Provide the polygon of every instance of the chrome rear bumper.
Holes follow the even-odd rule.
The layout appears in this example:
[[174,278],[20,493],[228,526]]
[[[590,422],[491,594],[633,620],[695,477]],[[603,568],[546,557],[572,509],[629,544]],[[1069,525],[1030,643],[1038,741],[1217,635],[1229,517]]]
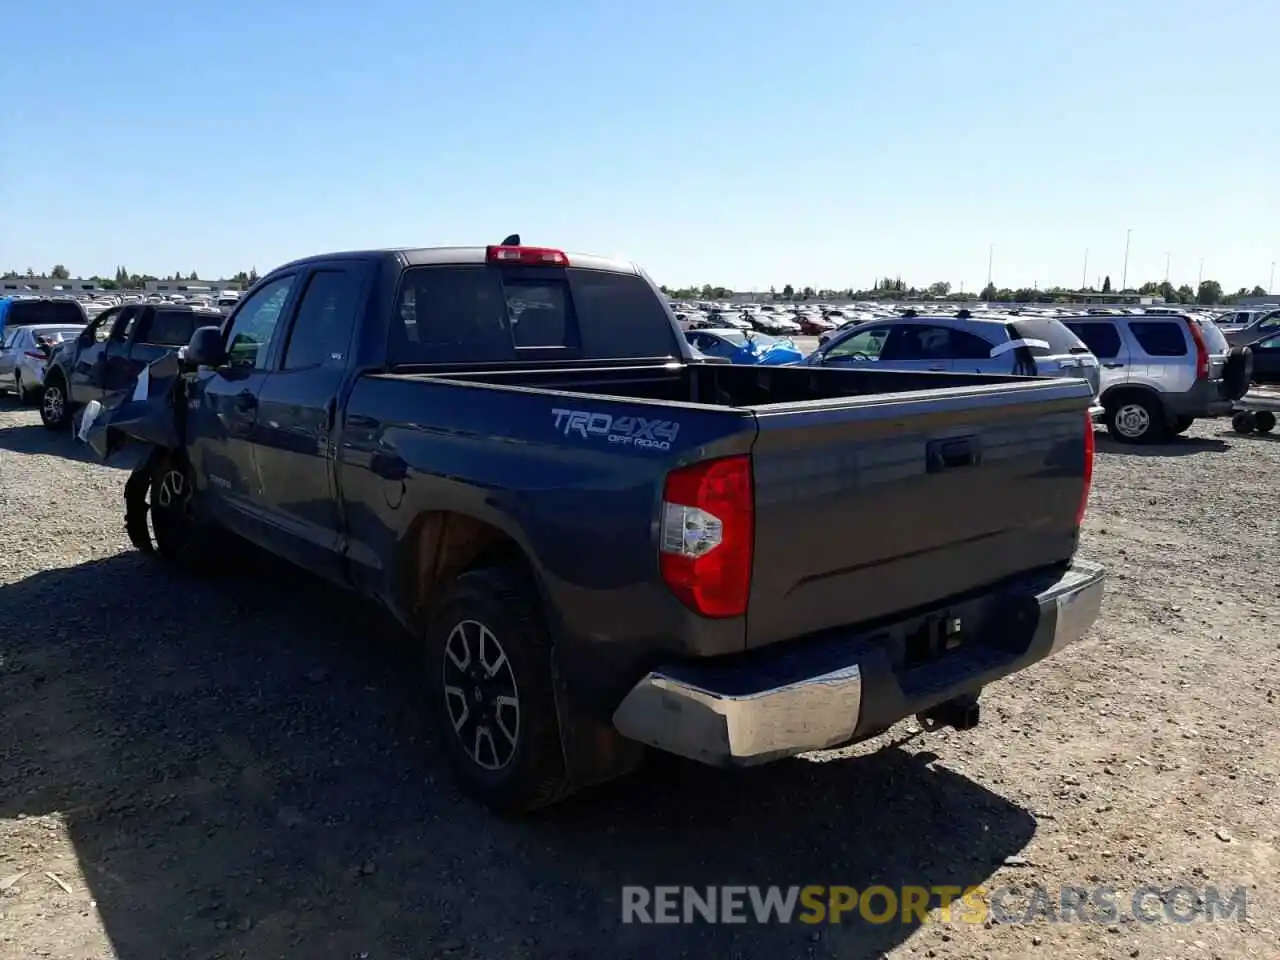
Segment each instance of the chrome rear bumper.
[[876,636],[854,635],[800,649],[783,650],[772,659],[734,667],[678,664],[652,671],[631,689],[613,715],[614,725],[624,736],[673,753],[717,766],[748,766],[803,752],[833,747],[873,735],[902,719],[959,696],[978,692],[985,684],[1018,671],[1062,649],[1088,632],[1100,613],[1106,571],[1098,565],[1078,561],[1055,579],[1037,581],[1024,593],[1005,591],[995,601],[1019,606],[1019,636],[975,637],[933,662],[905,671],[893,667]]

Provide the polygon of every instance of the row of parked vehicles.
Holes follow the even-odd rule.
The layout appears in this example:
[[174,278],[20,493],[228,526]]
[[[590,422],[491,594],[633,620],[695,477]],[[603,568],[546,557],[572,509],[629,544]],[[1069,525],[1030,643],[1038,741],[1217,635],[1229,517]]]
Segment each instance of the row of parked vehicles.
[[[298,260],[268,273],[224,320],[196,315],[186,343],[142,367],[155,336],[121,315],[58,346],[44,385],[67,372],[69,405],[88,400],[78,431],[102,456],[133,468],[125,485],[126,527],[135,546],[190,574],[236,562],[228,545],[242,538],[384,606],[421,648],[423,700],[461,783],[498,812],[528,811],[633,769],[650,748],[721,766],[745,766],[867,739],[914,714],[926,729],[975,726],[984,687],[1077,641],[1099,616],[1105,571],[1076,557],[1093,472],[1095,387],[1075,335],[969,317],[902,317],[878,330],[844,330],[804,363],[746,365],[696,354],[655,284],[633,264],[524,244],[514,235],[500,245],[347,252]],[[969,356],[931,355],[915,367],[895,365],[908,351],[967,343]],[[1205,378],[1222,390],[1207,340],[1186,334],[1209,358]],[[104,371],[82,393],[80,366]]]
[[[931,372],[963,372],[1084,377],[1095,391],[1095,414],[1118,442],[1155,444],[1187,430],[1196,419],[1229,415],[1255,376],[1255,363],[1264,375],[1273,372],[1280,357],[1280,314],[1234,333],[1234,345],[1209,316],[1163,312],[1115,311],[1054,315],[962,310],[921,316],[915,310],[848,322],[821,337],[818,348],[805,357],[790,340],[779,340],[749,330],[690,328],[684,334],[696,351],[736,363],[777,364]],[[1255,422],[1258,430],[1272,430],[1274,419],[1265,414]]]

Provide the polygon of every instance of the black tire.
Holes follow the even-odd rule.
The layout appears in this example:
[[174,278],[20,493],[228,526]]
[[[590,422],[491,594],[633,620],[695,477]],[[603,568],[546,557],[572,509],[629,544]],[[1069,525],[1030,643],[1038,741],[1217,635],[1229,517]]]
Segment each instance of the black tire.
[[30,402],[30,396],[22,384],[21,375],[20,371],[15,368],[14,375],[14,395],[15,399],[20,406],[28,406]]
[[1175,418],[1169,427],[1171,433],[1177,435],[1184,433],[1196,420],[1192,417],[1181,416]]
[[535,588],[519,567],[499,566],[465,572],[453,582],[435,608],[424,639],[427,696],[451,764],[467,790],[496,812],[507,816],[531,811],[563,799],[569,792],[553,689],[550,640],[541,616]]
[[52,430],[66,430],[71,422],[71,405],[68,399],[65,381],[60,373],[47,378],[42,395],[40,409],[41,421],[46,428]]
[[[151,471],[146,509],[149,520],[149,534],[156,554],[173,567],[187,573],[204,573],[211,556],[212,529],[199,518],[195,506],[193,477],[187,462],[174,454],[166,454],[157,458]],[[126,525],[132,541],[140,531],[138,514],[126,507]]]
[[1251,384],[1253,371],[1253,356],[1251,348],[1237,346],[1231,348],[1223,369],[1223,389],[1227,398],[1234,401],[1240,399],[1248,390]]
[[1109,435],[1118,442],[1132,444],[1148,444],[1161,442],[1167,434],[1167,421],[1157,399],[1143,394],[1130,393],[1108,401],[1106,412],[1106,424]]
[[1232,418],[1232,427],[1234,431],[1240,434],[1249,434],[1253,432],[1255,428],[1255,419],[1254,414],[1245,411],[1235,412]]
[[1255,428],[1258,433],[1267,434],[1273,431],[1277,423],[1276,415],[1270,411],[1263,410],[1258,412],[1254,415],[1254,424]]

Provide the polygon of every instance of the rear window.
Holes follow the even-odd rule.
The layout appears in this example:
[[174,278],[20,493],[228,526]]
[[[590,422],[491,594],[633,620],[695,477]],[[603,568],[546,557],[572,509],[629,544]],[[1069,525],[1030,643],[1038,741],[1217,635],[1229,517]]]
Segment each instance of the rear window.
[[395,364],[502,361],[529,358],[663,358],[675,355],[675,329],[661,300],[641,276],[580,269],[554,270],[461,265],[415,268],[407,271],[402,283],[388,350],[388,361]]
[[1060,321],[1049,318],[1025,318],[1013,320],[1010,324],[1015,339],[1039,340],[1047,343],[1048,347],[1031,347],[1030,351],[1033,356],[1060,356],[1075,353],[1086,353],[1090,350],[1079,338]]
[[152,317],[149,327],[144,333],[142,341],[152,344],[171,346],[183,346],[188,344],[195,329],[199,326],[216,325],[220,318],[208,316],[190,311],[157,310]]
[[1225,354],[1229,352],[1230,346],[1225,336],[1218,326],[1211,320],[1192,319],[1191,322],[1195,323],[1201,332],[1208,352],[1214,355]]
[[80,305],[73,301],[55,301],[19,300],[11,303],[7,312],[5,320],[5,326],[21,326],[41,324],[67,324],[84,325],[87,321],[87,316]]
[[1135,321],[1130,322],[1130,331],[1145,353],[1154,357],[1177,357],[1187,355],[1188,349],[1182,321]]

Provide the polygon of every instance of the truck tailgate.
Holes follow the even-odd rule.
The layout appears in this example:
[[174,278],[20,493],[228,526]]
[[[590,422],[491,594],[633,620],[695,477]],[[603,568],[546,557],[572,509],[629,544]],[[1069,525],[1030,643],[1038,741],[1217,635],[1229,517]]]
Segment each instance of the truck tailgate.
[[1087,409],[1091,401],[1089,384],[1081,380],[1046,380],[755,408],[760,431],[752,450],[756,504],[753,586],[748,611],[748,648],[840,626],[863,623],[938,603],[1021,572],[1070,560],[1078,540],[1077,521],[1085,488]]

